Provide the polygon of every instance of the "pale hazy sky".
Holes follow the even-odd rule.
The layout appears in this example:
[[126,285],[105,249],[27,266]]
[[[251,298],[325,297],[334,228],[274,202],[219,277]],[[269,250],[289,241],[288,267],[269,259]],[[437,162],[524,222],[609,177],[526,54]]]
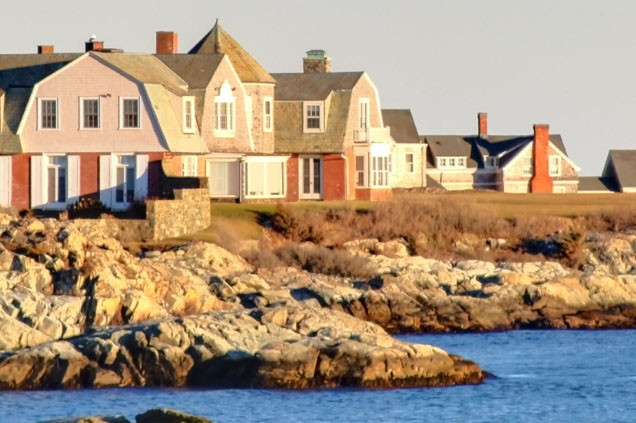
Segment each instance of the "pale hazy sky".
[[286,0],[249,1],[177,0],[31,1],[0,0],[0,53],[34,53],[38,44],[54,44],[58,52],[83,51],[83,42],[93,33],[109,47],[118,47],[130,52],[154,52],[155,30],[172,30],[179,33],[180,52],[185,52],[213,26],[215,19],[270,72],[301,72],[304,51],[316,48],[325,49],[333,61],[333,71],[366,70],[379,88],[383,108],[411,108],[420,134],[475,134],[477,113],[488,112],[490,134],[531,134],[533,123],[549,123],[552,133],[562,133],[570,155],[582,168],[582,175],[600,174],[608,148],[636,148],[636,2],[629,0],[533,0],[425,0],[399,1],[324,0],[316,1]]

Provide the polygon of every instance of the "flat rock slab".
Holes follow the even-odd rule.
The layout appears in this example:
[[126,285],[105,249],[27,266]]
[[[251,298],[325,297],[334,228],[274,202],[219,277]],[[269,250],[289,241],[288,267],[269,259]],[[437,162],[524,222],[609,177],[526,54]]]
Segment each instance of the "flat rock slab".
[[152,409],[136,416],[136,422],[139,423],[213,423],[211,420],[198,416],[171,409],[163,408],[158,408],[156,409]]

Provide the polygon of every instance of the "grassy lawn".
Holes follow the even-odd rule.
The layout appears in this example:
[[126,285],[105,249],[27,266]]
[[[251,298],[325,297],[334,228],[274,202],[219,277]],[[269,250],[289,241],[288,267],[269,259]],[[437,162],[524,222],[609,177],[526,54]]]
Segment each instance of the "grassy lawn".
[[[544,216],[573,217],[615,209],[627,209],[636,207],[636,194],[508,194],[496,192],[472,191],[466,192],[426,193],[419,194],[409,193],[395,195],[393,199],[398,200],[403,196],[416,196],[433,199],[448,198],[457,200],[469,207],[475,204],[493,209],[502,218],[512,218],[525,215]],[[212,226],[206,230],[185,236],[174,241],[184,241],[197,240],[224,244],[223,240],[227,238],[239,240],[258,240],[263,238],[263,226],[276,211],[277,203],[221,203],[211,202]],[[340,201],[334,202],[306,201],[307,202],[284,203],[291,207],[315,209],[328,208],[353,208],[361,211],[371,209],[376,203],[365,201]]]
[[502,218],[512,218],[524,215],[543,216],[576,217],[609,210],[635,208],[636,204],[636,194],[510,194],[494,192],[473,191],[475,192],[451,192],[435,194],[409,194],[428,196],[432,198],[441,198],[445,197],[465,201],[467,205],[476,204],[493,208]]

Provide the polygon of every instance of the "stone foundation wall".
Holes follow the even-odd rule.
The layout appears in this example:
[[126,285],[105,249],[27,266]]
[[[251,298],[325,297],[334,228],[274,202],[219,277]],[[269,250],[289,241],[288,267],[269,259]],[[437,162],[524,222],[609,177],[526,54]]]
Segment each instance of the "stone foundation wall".
[[186,234],[200,231],[209,227],[211,223],[210,205],[209,192],[207,188],[200,188],[196,189],[178,189],[174,190],[174,199],[168,200],[151,200],[147,202],[146,219],[148,223],[146,238],[156,240],[168,238],[175,238]]

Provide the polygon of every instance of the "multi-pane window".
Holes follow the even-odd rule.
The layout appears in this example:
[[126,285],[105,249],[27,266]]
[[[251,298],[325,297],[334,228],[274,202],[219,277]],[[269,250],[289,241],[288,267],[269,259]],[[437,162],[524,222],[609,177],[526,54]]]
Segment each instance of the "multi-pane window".
[[365,156],[356,156],[355,160],[356,182],[356,186],[360,187],[364,187],[365,185]]
[[81,106],[80,115],[81,123],[80,127],[83,129],[100,129],[100,103],[98,98],[83,98],[81,101]]
[[193,133],[195,130],[194,124],[195,120],[194,115],[194,98],[190,97],[183,98],[183,133]]
[[284,185],[285,171],[285,162],[274,161],[270,162],[247,162],[245,168],[247,183],[246,190],[247,196],[260,197],[280,197],[285,195]]
[[367,99],[361,99],[359,105],[360,110],[359,111],[359,128],[362,129],[367,129],[369,126],[369,100]]
[[494,168],[498,166],[498,157],[493,156],[489,156],[488,158],[487,156],[485,163],[486,163],[486,167],[490,168]]
[[65,203],[67,195],[66,189],[67,183],[67,159],[63,156],[48,156],[47,161],[46,177],[47,179],[47,203]]
[[442,157],[437,159],[437,167],[440,169],[461,169],[466,168],[466,157]]
[[445,158],[439,158],[438,161],[438,168],[445,168],[447,165],[447,159]]
[[127,129],[136,128],[140,128],[140,102],[138,98],[125,98],[121,100],[121,127]]
[[407,153],[405,156],[406,170],[408,173],[412,173],[415,171],[414,162],[414,154],[412,153]]
[[59,124],[58,113],[58,99],[40,99],[39,103],[40,117],[40,129],[57,129]]
[[273,126],[273,108],[272,100],[270,99],[265,99],[264,104],[264,130],[268,132],[272,130]]
[[320,105],[308,105],[307,108],[307,129],[320,129]]
[[233,131],[234,118],[233,114],[234,112],[233,108],[234,104],[233,102],[216,102],[216,130],[223,131]]
[[135,155],[129,155],[123,156],[117,156],[115,175],[116,180],[115,197],[115,203],[125,204],[130,203],[134,200],[135,182]]
[[372,185],[378,187],[382,187],[389,186],[389,165],[388,163],[389,159],[387,155],[382,157],[372,157]]
[[187,177],[197,177],[197,156],[182,156],[182,167],[181,172],[182,176]]
[[550,156],[549,159],[549,175],[552,176],[560,176],[561,174],[561,157],[557,156]]
[[459,157],[461,158],[457,158],[457,167],[464,168],[466,165],[466,159],[463,157]]
[[525,176],[532,176],[534,171],[533,166],[533,162],[532,158],[528,157],[522,159],[522,175]]

